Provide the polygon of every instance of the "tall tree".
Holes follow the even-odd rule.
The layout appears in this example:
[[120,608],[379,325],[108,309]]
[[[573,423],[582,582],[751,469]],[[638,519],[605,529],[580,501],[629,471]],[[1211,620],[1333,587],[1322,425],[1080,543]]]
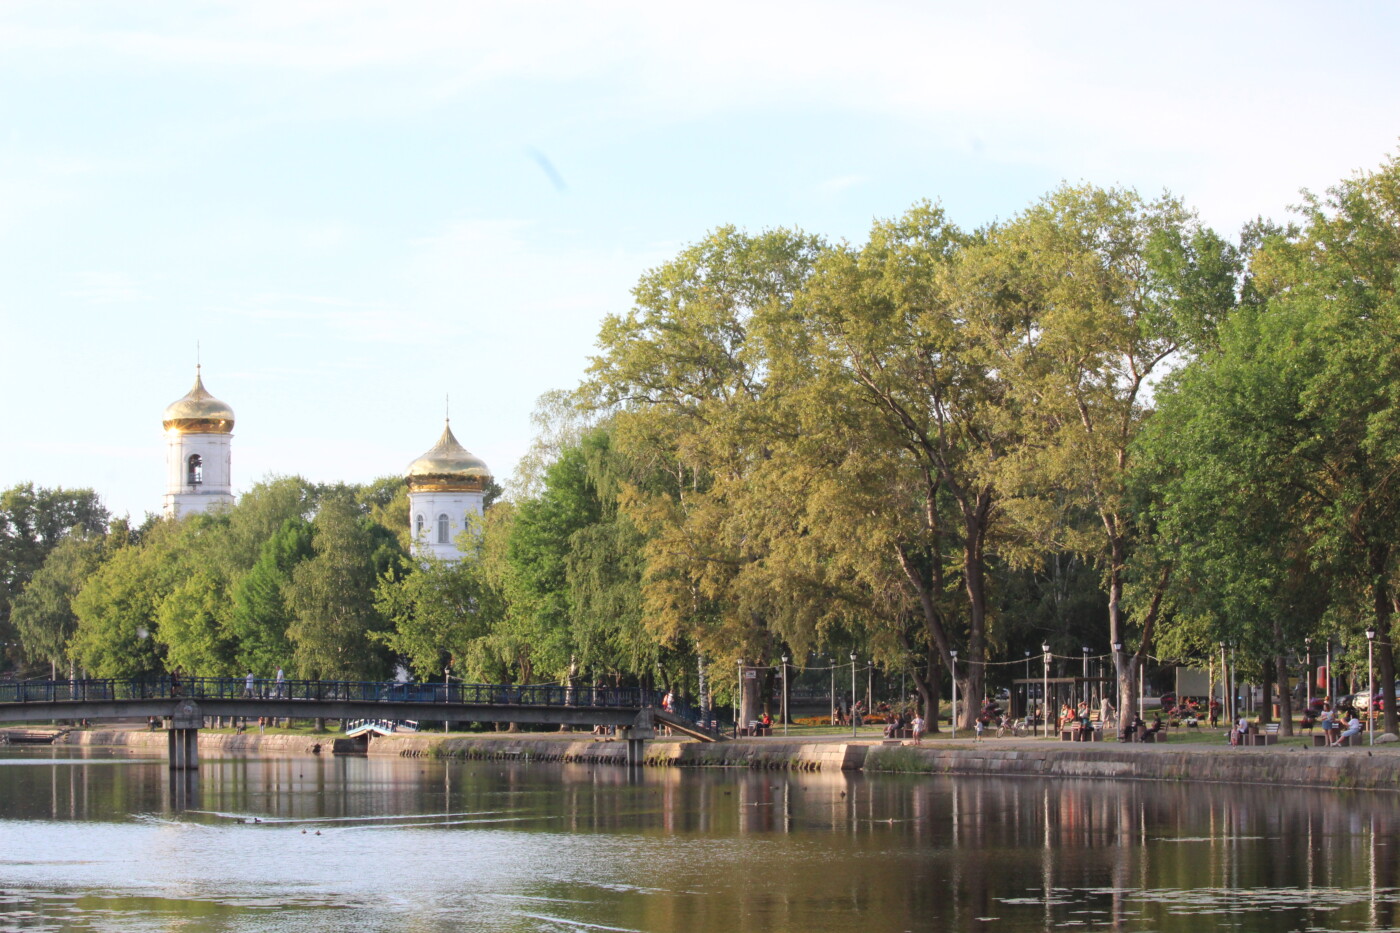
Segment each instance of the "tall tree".
[[22,483],[0,493],[0,644],[4,645],[0,666],[10,666],[19,659],[20,641],[11,621],[11,604],[43,564],[49,554],[65,536],[76,528],[94,536],[106,533],[108,514],[93,490],[36,487],[31,483]]
[[[1008,515],[1024,529],[1035,561],[1051,550],[1071,550],[1095,560],[1102,570],[1107,598],[1107,644],[1128,643],[1133,650],[1115,654],[1120,712],[1124,725],[1136,713],[1137,681],[1149,652],[1167,578],[1163,573],[1140,602],[1135,618],[1129,615],[1124,595],[1135,538],[1135,519],[1126,487],[1133,442],[1150,411],[1150,389],[1166,368],[1190,356],[1234,306],[1237,266],[1234,248],[1210,231],[1200,227],[1175,198],[1146,202],[1129,190],[1066,185],[986,235],[985,242],[967,251],[958,269],[958,307],[973,327],[978,354],[1006,387],[996,415],[1015,424],[1021,441],[987,467],[1004,497]],[[1080,514],[1093,517],[1092,525],[1070,520]]]
[[[1200,568],[1191,583],[1268,609],[1275,619],[1315,618],[1316,590],[1330,588],[1334,615],[1357,609],[1356,594],[1364,594],[1365,615],[1351,620],[1353,631],[1366,623],[1376,628],[1387,731],[1396,730],[1392,685],[1397,531],[1400,527],[1400,244],[1400,163],[1391,158],[1380,170],[1346,180],[1321,197],[1306,194],[1301,227],[1268,238],[1252,264],[1251,279],[1261,299],[1241,309],[1221,330],[1218,350],[1194,365],[1162,407],[1177,435],[1156,438],[1158,449],[1177,453],[1179,481],[1162,508],[1169,546],[1179,561]],[[1230,514],[1240,521],[1190,525],[1188,517],[1210,501],[1243,500]]]
[[70,666],[69,642],[76,630],[77,618],[72,605],[74,599],[108,553],[104,536],[79,532],[67,536],[52,549],[42,567],[34,574],[29,583],[13,600],[12,619],[27,659],[50,664],[51,674]]
[[294,618],[287,631],[296,671],[303,677],[338,679],[380,679],[390,673],[390,657],[376,637],[389,629],[389,624],[375,605],[375,587],[380,577],[405,559],[395,534],[374,522],[356,500],[355,489],[333,489],[324,496],[313,522],[312,548],[314,556],[296,565],[285,594]]
[[[626,455],[652,459],[671,481],[666,490],[639,490],[624,506],[630,519],[647,537],[646,616],[664,642],[685,639],[713,661],[742,659],[766,665],[778,652],[767,601],[746,588],[745,570],[763,558],[757,542],[745,539],[726,523],[729,496],[741,494],[746,476],[770,454],[771,430],[764,422],[763,403],[768,365],[766,338],[774,320],[791,315],[793,298],[810,273],[821,246],[815,238],[787,231],[772,231],[753,237],[725,227],[644,276],[634,291],[634,310],[605,320],[583,398],[592,411],[612,413],[617,447]],[[756,681],[742,698],[741,716],[754,715],[760,696]],[[734,669],[729,662],[713,665],[723,674]]]
[[302,562],[312,557],[312,527],[309,521],[297,515],[285,519],[281,527],[262,543],[258,558],[250,570],[237,581],[231,592],[232,603],[229,622],[229,636],[235,645],[234,660],[236,669],[269,672],[289,665],[293,654],[287,633],[293,618],[287,603],[286,592],[291,583],[294,570]]

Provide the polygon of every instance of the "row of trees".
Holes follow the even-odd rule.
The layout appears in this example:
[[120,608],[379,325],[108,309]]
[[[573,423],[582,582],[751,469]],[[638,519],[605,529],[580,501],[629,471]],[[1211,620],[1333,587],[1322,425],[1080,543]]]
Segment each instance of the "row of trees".
[[962,231],[931,203],[874,226],[865,244],[832,243],[794,231],[717,231],[640,279],[631,311],[607,319],[585,384],[545,399],[537,448],[525,462],[517,491],[460,541],[470,558],[452,566],[409,559],[402,484],[317,489],[290,478],[260,484],[227,513],[174,523],[110,524],[89,493],[69,495],[95,512],[54,513],[73,533],[30,535],[47,543],[20,561],[4,551],[7,618],[28,656],[105,675],[179,667],[202,674],[289,666],[303,676],[381,676],[401,662],[418,675],[517,680],[630,679],[693,691],[702,665],[720,698],[740,693],[746,717],[764,700],[764,681],[737,678],[736,658],[757,666],[857,648],[890,670],[908,672],[930,713],[955,668],[963,696],[983,696],[989,663],[1019,658],[1047,639],[1060,654],[1121,644],[1113,653],[1120,711],[1131,716],[1143,667],[1153,653],[1202,660],[1227,640],[1266,683],[1286,684],[1291,654],[1309,634],[1354,642],[1369,624],[1379,632],[1381,683],[1393,680],[1400,361],[1396,290],[1400,256],[1400,166],[1394,161],[1304,202],[1295,226],[1252,223],[1234,243],[1203,226],[1177,199],[1066,185],[1002,224]]

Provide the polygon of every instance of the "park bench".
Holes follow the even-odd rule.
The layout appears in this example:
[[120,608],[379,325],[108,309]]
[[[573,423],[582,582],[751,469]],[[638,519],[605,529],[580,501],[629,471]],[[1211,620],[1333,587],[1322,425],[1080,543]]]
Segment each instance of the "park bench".
[[[1312,735],[1312,740],[1313,747],[1327,747],[1330,743],[1330,734],[1327,732]],[[1349,747],[1356,747],[1364,744],[1365,733],[1361,733],[1349,737],[1344,744]]]
[[1267,746],[1277,744],[1278,740],[1280,727],[1278,723],[1264,724],[1262,733],[1251,727],[1249,738],[1249,744],[1256,746]]

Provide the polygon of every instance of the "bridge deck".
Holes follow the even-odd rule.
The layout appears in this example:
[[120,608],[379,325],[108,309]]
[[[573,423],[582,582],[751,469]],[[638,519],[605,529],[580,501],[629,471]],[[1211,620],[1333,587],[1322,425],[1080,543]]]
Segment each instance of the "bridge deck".
[[[0,683],[0,722],[125,719],[171,716],[175,707],[193,700],[201,717],[239,717],[316,718],[351,720],[425,720],[470,722],[501,722],[588,726],[599,725],[630,726],[643,710],[659,707],[660,695],[638,688],[604,688],[545,685],[417,684],[390,682],[298,681],[276,682],[242,678],[154,678],[142,680],[99,679]],[[682,710],[667,716],[667,724],[700,738],[714,739]]]

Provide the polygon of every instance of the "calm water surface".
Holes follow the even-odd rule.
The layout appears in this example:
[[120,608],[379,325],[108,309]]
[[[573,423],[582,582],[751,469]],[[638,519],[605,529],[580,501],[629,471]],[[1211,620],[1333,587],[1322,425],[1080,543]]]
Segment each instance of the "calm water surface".
[[99,931],[456,931],[831,931],[970,930],[1275,931],[1394,930],[1400,922],[1400,799],[1390,795],[1154,784],[651,769],[636,778],[612,767],[313,757],[207,760],[197,782],[173,781],[163,762],[62,749],[10,750],[0,755],[0,929]]

